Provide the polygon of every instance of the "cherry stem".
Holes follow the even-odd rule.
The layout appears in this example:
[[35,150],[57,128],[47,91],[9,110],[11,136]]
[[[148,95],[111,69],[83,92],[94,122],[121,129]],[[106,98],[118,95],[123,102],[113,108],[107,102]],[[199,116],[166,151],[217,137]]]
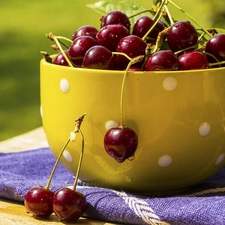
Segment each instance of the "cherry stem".
[[79,160],[77,169],[74,183],[72,189],[74,192],[76,189],[76,187],[77,185],[80,172],[83,158],[84,148],[84,136],[81,130],[79,128],[79,132],[81,136],[82,145],[81,152]]
[[154,15],[155,11],[153,10],[145,10],[143,11],[142,11],[138,13],[132,15],[128,18],[130,19],[134,17],[144,13],[149,12],[153,15]]
[[165,9],[170,22],[170,25],[173,25],[174,23],[174,21],[167,6],[165,3],[164,7]]
[[125,126],[123,124],[124,104],[124,93],[125,81],[130,67],[134,64],[138,62],[139,62],[144,59],[145,56],[144,55],[140,55],[140,56],[135,57],[131,59],[126,68],[123,78],[121,87],[120,104],[120,125],[121,127]]
[[[78,117],[75,121],[75,127],[73,131],[71,132],[70,136],[64,145],[62,149],[57,158],[50,175],[47,183],[45,187],[45,189],[47,189],[48,190],[52,181],[54,174],[59,163],[63,153],[70,141],[74,141],[75,139],[75,134],[79,132],[80,131],[80,127],[84,118],[84,116],[87,114],[83,114],[83,115]],[[83,150],[83,134],[82,136],[82,152]]]
[[191,16],[187,13],[181,8],[177,5],[171,0],[166,0],[179,10],[183,13],[190,19],[200,27],[203,32],[204,30],[204,34],[205,32],[209,37],[213,36],[204,28]]
[[72,40],[63,36],[56,36],[51,32],[47,34],[46,33],[47,38],[53,41],[54,41],[54,37],[55,38],[58,40],[59,40],[60,43],[64,45],[64,46],[68,48],[68,46],[64,44],[61,40],[65,40],[71,43],[74,42]]
[[70,47],[64,44],[66,43],[64,43],[60,40],[65,40],[69,42],[71,44],[73,41],[70,39],[63,36],[55,36],[55,39],[56,37],[58,41],[59,39],[60,43],[62,43],[65,47],[69,48]]
[[157,24],[161,18],[162,16],[162,10],[163,6],[167,3],[167,0],[166,0],[162,1],[162,2],[153,18],[153,25],[151,27],[147,32],[142,38],[142,40],[145,40],[153,29],[154,29]]
[[70,139],[68,139],[62,149],[59,155],[58,156],[53,168],[51,172],[50,176],[46,185],[45,188],[46,189],[48,190],[52,181],[52,179],[54,175],[56,169],[63,153],[65,149],[70,141]]
[[55,41],[61,52],[68,63],[70,67],[74,67],[68,58],[61,46],[57,39],[55,39]]
[[63,55],[70,67],[74,67],[65,53],[62,47],[61,46],[60,41],[57,39],[61,39],[69,41],[71,44],[72,42],[73,41],[69,39],[61,36],[56,36],[52,33],[50,31],[50,33],[46,35],[48,39],[53,40],[56,44],[58,47],[60,51]]
[[154,22],[156,19],[156,17],[157,19],[162,11],[162,8],[165,7],[163,6],[167,4],[168,0],[163,0],[160,5],[158,9],[157,10],[156,14],[154,15],[153,20]]
[[133,59],[126,54],[121,52],[112,52],[113,55],[122,55],[124,56],[130,61]]
[[219,61],[221,62],[209,63],[209,67],[215,66],[218,65],[225,64],[225,61]]
[[[213,58],[216,62],[214,62],[218,65],[221,63],[213,54],[209,53],[204,51],[204,54]],[[211,65],[214,63],[209,64]]]
[[165,37],[169,29],[170,28],[166,28],[160,32],[159,33],[157,37],[156,43],[154,48],[151,52],[151,54],[152,54],[159,50],[161,47],[164,41],[164,37]]
[[154,22],[154,23],[144,36],[143,35],[142,40],[145,40],[148,36],[150,33],[154,28],[157,24],[161,18],[162,16],[162,12],[159,17],[158,15],[158,17]]
[[206,40],[204,37],[205,33],[203,32],[202,32],[199,37],[198,40],[201,41],[201,39],[205,39]]
[[190,49],[195,49],[196,46],[191,46],[180,50],[176,52],[173,53],[176,55],[177,55],[185,51],[192,50]]

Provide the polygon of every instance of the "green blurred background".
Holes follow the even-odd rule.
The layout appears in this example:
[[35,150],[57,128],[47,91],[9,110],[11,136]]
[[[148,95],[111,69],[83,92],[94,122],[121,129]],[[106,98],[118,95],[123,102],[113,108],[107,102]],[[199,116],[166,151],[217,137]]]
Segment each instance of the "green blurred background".
[[[95,2],[98,0],[59,0],[55,1],[51,0],[46,1],[34,0],[30,1],[2,0],[0,10],[0,19],[1,23],[0,28],[0,141],[41,126],[39,86],[39,63],[42,56],[39,51],[46,51],[53,53],[50,47],[52,43],[46,39],[45,34],[51,32],[58,35],[65,36],[70,38],[73,32],[80,26],[89,24],[99,28],[99,23],[100,15],[93,10],[87,7],[86,4]],[[201,0],[197,1],[191,0],[187,1],[179,0],[173,0],[177,4],[190,14],[205,27],[221,27],[225,28],[225,1],[217,0],[212,1],[208,0]],[[151,8],[153,1],[141,0],[136,0],[136,2],[141,4],[146,8]],[[172,7],[171,9],[174,17],[181,20],[185,17]]]

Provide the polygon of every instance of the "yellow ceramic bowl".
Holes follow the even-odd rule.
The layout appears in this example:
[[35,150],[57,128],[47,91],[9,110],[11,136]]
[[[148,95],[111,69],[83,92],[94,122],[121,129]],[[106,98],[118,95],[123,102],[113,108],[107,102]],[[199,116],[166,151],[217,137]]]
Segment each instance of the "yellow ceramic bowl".
[[[124,99],[124,124],[135,130],[139,139],[139,145],[133,160],[119,163],[105,152],[103,144],[104,136],[108,128],[118,124],[120,113],[120,93],[124,71],[113,71],[73,68],[53,65],[41,60],[41,106],[43,125],[51,150],[57,156],[74,128],[76,118],[86,112],[87,114],[82,125],[82,129],[85,139],[85,152],[80,176],[81,180],[91,185],[103,186],[142,193],[176,191],[200,182],[210,177],[225,165],[225,68],[189,71],[153,72],[129,72],[126,81]],[[70,143],[64,153],[61,161],[63,165],[75,173],[81,149],[81,141],[78,134],[76,141]]]

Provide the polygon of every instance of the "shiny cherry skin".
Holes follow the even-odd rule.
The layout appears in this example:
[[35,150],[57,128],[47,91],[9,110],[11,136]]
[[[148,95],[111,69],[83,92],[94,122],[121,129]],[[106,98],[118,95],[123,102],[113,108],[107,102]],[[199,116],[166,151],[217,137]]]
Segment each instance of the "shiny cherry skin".
[[197,46],[198,42],[198,33],[195,27],[188,21],[183,21],[183,20],[174,23],[169,30],[167,34],[167,42],[170,49],[174,52],[182,50],[188,48]]
[[53,212],[53,208],[52,204],[54,193],[51,191],[46,189],[42,186],[36,186],[29,189],[24,198],[24,203],[27,213],[29,213],[33,215],[35,217],[45,218],[50,216]]
[[113,56],[111,51],[110,51],[105,47],[100,45],[96,45],[92,47],[85,53],[82,64],[82,67],[86,68],[95,69],[108,69],[110,68],[110,64]]
[[124,26],[130,31],[130,28],[131,24],[127,15],[124,13],[118,10],[112,10],[101,18],[101,24],[100,26],[101,28],[107,25],[112,24],[122,24]]
[[159,50],[150,56],[146,62],[145,67],[145,71],[166,70],[178,70],[178,60],[176,55],[170,50]]
[[80,27],[74,32],[74,34],[72,36],[72,40],[74,40],[78,37],[83,36],[89,36],[95,39],[96,37],[97,32],[98,34],[98,29],[90,25],[85,25]]
[[99,45],[101,45],[107,48],[111,51],[116,51],[116,48],[119,41],[124,37],[129,35],[129,33],[128,29],[121,24],[109,24],[111,25],[107,25],[101,28],[99,32],[97,33],[96,38],[97,41]]
[[138,146],[138,138],[136,133],[131,129],[127,127],[120,126],[118,127],[112,128],[107,131],[104,137],[104,145],[106,152],[118,162],[121,163],[125,161],[127,159],[133,156]]
[[208,61],[206,57],[203,53],[200,52],[195,50],[191,50],[191,51],[184,52],[183,54],[178,57],[179,65],[179,69],[182,70],[188,70],[203,69],[207,69],[209,65]]
[[[136,35],[142,38],[148,31],[152,26],[153,26],[154,22],[150,17],[146,16],[142,16],[135,22],[132,33],[134,35]],[[161,32],[165,27],[165,26],[161,21],[157,23],[157,24],[149,34],[147,38],[156,39],[160,31]]]
[[225,34],[216,34],[207,41],[205,49],[205,52],[210,54],[214,56],[216,59],[208,55],[207,56],[209,62],[224,61],[225,61]]
[[97,45],[97,41],[93,37],[87,36],[81,36],[79,37],[78,37],[73,41],[68,50],[68,54],[71,61],[74,66],[76,66],[80,67],[82,64],[82,63],[84,56],[88,49],[90,49],[92,46]]
[[57,191],[54,195],[53,200],[53,210],[54,212],[61,220],[66,221],[75,221],[79,219],[83,214],[86,208],[87,204],[85,196],[81,193],[73,190],[69,188],[61,188],[61,189]]
[[[147,44],[139,37],[135,35],[128,35],[120,40],[117,46],[116,51],[117,52],[125,53],[127,55],[131,58],[137,57],[138,56],[145,55],[145,50],[147,46]],[[116,67],[121,70],[124,70],[127,66],[129,62],[129,61],[125,56],[121,55],[117,55],[115,61]],[[133,65],[140,68],[142,66],[143,62],[142,60],[141,62],[135,64]]]
[[[60,52],[60,54],[59,52],[53,61],[53,65],[54,64],[62,66],[68,66],[68,63],[63,54]],[[68,50],[64,50],[65,53],[68,57]]]

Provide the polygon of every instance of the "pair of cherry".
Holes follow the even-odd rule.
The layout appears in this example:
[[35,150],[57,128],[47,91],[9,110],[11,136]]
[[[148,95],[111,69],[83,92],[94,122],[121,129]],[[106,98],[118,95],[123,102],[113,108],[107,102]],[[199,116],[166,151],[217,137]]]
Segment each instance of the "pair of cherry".
[[83,214],[87,205],[85,196],[80,192],[73,190],[69,188],[62,188],[55,193],[45,187],[41,186],[35,186],[30,189],[26,194],[24,201],[25,207],[27,212],[32,214],[34,217],[41,218],[46,218],[50,216],[54,212],[61,220],[66,221],[75,221],[79,219]]
[[[61,220],[66,221],[75,221],[79,219],[83,214],[87,205],[86,198],[81,192],[76,191],[76,188],[82,161],[84,150],[84,138],[82,132],[80,128],[82,122],[85,114],[77,118],[75,122],[76,122],[75,128],[73,132],[71,132],[70,138],[67,140],[58,157],[53,168],[47,183],[46,187],[40,186],[35,186],[28,190],[24,198],[24,204],[27,212],[31,214],[35,217],[42,218],[46,218],[50,216],[54,212]],[[63,153],[69,142],[75,140],[76,133],[80,133],[82,140],[82,149],[74,183],[72,188],[67,188],[69,187],[62,188],[54,193],[54,192],[49,189],[51,182],[58,164]]]

